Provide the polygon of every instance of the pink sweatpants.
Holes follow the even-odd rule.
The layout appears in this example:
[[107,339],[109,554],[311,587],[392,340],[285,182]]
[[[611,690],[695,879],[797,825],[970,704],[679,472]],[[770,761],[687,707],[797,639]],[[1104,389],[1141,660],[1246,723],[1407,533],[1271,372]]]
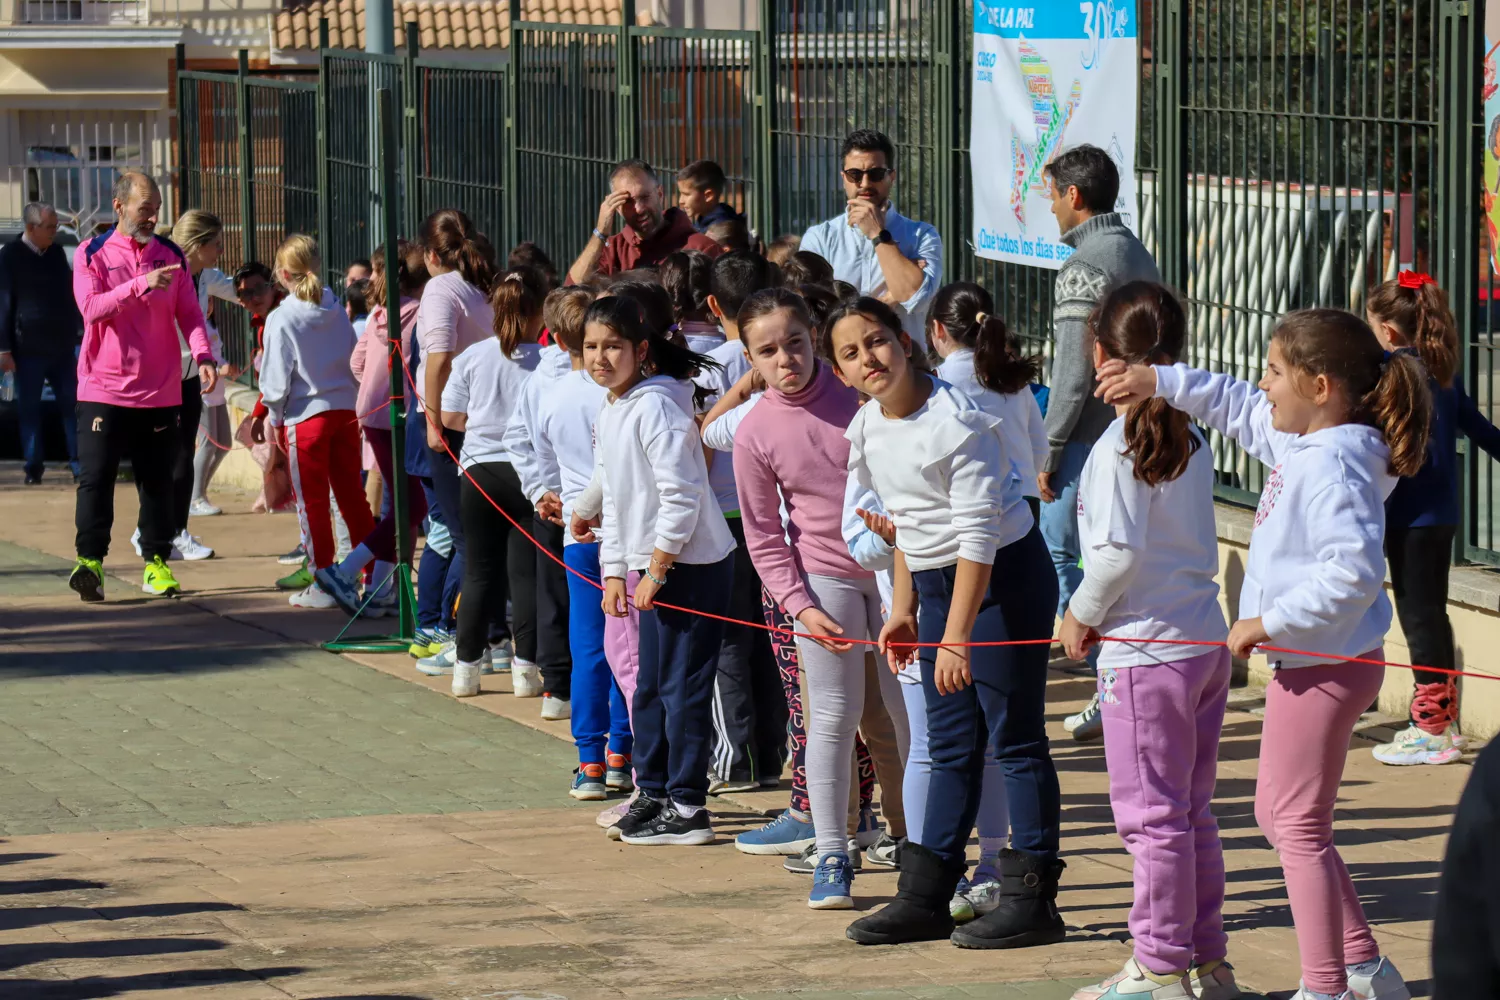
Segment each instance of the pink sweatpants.
[[[1277,671],[1268,687],[1255,804],[1256,821],[1280,856],[1299,948],[1305,986],[1310,990],[1339,996],[1347,989],[1346,966],[1371,960],[1380,955],[1354,887],[1333,842],[1333,820],[1336,798],[1355,723],[1380,692],[1384,667],[1342,662]],[[1362,658],[1383,660],[1383,650],[1377,647]]]
[[[634,729],[634,707],[633,702],[639,668],[639,613],[627,597],[628,617],[622,618],[605,615],[605,653],[612,673],[624,696],[633,733]],[[626,595],[634,593],[640,577],[639,572],[629,571],[626,580]]]
[[1231,675],[1229,650],[1216,649],[1182,661],[1101,671],[1101,708],[1111,804],[1119,834],[1134,859],[1134,901],[1128,921],[1137,960],[1149,971],[1161,974],[1184,971],[1192,965],[1226,958],[1222,913],[1225,890],[1225,873],[1218,824],[1212,812],[1219,744]]

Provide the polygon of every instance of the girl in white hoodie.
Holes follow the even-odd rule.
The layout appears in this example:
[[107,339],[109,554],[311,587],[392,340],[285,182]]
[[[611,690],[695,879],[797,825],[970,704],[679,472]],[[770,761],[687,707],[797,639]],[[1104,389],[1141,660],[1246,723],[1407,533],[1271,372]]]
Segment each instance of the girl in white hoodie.
[[[345,518],[352,538],[359,542],[376,527],[361,482],[361,434],[355,410],[358,387],[348,363],[358,339],[340,301],[319,279],[321,266],[316,241],[303,234],[289,237],[276,252],[274,278],[290,293],[267,318],[259,386],[280,446],[287,453],[303,538],[307,541],[310,568],[325,572],[334,564],[335,546],[329,500],[330,490]],[[332,608],[337,603],[333,595],[316,581],[289,599],[295,607]]]
[[1280,855],[1301,955],[1304,982],[1293,1000],[1408,1000],[1410,993],[1393,965],[1381,956],[1332,836],[1333,811],[1354,724],[1380,691],[1384,668],[1351,659],[1380,660],[1392,610],[1383,590],[1385,502],[1399,476],[1410,476],[1423,465],[1431,408],[1424,369],[1412,355],[1387,355],[1369,327],[1356,316],[1333,309],[1295,311],[1282,319],[1272,336],[1265,373],[1257,386],[1183,365],[1155,366],[1112,360],[1098,368],[1098,394],[1107,404],[1126,405],[1157,396],[1233,439],[1272,470],[1260,496],[1236,622],[1229,632],[1229,650],[1241,658],[1263,645],[1275,671],[1267,692],[1256,800],[1256,821]]
[[[583,360],[596,381],[610,393],[596,421],[596,452],[603,495],[603,527],[600,556],[606,614],[624,618],[628,599],[640,611],[639,670],[634,701],[636,783],[641,793],[611,833],[628,844],[705,844],[715,838],[705,806],[712,737],[711,702],[723,624],[680,608],[722,616],[727,612],[732,581],[734,542],[710,487],[703,450],[692,414],[692,376],[715,363],[666,339],[667,330],[649,328],[639,303],[623,296],[609,296],[592,302],[585,323]],[[626,575],[640,573],[633,595],[626,594]],[[675,608],[657,607],[657,598]]]

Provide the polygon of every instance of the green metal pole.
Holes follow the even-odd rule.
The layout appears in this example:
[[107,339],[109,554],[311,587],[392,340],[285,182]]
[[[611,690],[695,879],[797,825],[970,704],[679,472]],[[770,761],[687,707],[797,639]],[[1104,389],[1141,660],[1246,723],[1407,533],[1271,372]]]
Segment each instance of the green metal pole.
[[236,84],[236,105],[239,151],[239,186],[243,257],[244,261],[257,260],[254,209],[253,180],[254,173],[253,148],[251,139],[250,104],[248,93],[248,50],[241,49],[238,53]]
[[775,181],[777,161],[776,134],[778,109],[776,13],[771,2],[764,0],[759,5],[759,62],[758,79],[760,112],[757,126],[759,133],[758,187],[763,235],[767,241],[777,238],[783,229],[779,215],[779,198]]
[[638,90],[638,67],[634,39],[631,32],[636,20],[636,0],[620,0],[621,22],[616,58],[618,110],[617,125],[618,144],[617,159],[637,158],[640,154],[638,139],[638,108],[636,97]]
[[316,100],[317,162],[316,166],[318,231],[317,238],[325,249],[324,280],[326,285],[335,265],[327,258],[332,233],[331,220],[331,190],[329,160],[328,121],[329,83],[328,65],[329,23],[326,17],[319,20],[319,67]]

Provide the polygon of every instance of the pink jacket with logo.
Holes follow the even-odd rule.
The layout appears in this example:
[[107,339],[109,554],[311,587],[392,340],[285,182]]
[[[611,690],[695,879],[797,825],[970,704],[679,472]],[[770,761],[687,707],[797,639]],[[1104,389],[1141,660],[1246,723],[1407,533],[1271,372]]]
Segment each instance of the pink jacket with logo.
[[[78,400],[134,408],[155,408],[181,405],[182,365],[177,329],[183,330],[194,358],[200,363],[214,362],[201,309],[184,256],[174,244],[156,235],[144,246],[113,228],[81,247],[74,260],[74,294],[86,326],[78,364]],[[180,265],[166,289],[148,289],[146,276],[153,270],[172,265]]]

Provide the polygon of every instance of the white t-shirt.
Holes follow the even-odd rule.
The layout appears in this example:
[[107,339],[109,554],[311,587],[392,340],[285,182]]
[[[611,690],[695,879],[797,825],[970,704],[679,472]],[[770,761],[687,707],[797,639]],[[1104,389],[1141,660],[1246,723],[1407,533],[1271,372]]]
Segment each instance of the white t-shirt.
[[[722,342],[707,351],[707,355],[724,366],[724,372],[708,371],[695,378],[695,383],[714,392],[704,404],[707,408],[749,371],[750,366],[741,341],[737,339]],[[739,502],[731,455],[715,453],[709,468],[709,483],[722,512],[729,514],[739,512]],[[729,449],[715,449],[716,452],[727,452]]]
[[[575,500],[589,487],[595,469],[594,444],[594,423],[609,394],[586,370],[573,370],[550,383],[546,392],[539,394],[536,411],[531,418],[533,439],[540,468],[556,471],[565,525],[570,520]],[[575,544],[570,531],[564,533],[564,546]],[[595,529],[595,537],[601,537],[605,529],[603,525]]]
[[[1085,578],[1068,605],[1077,619],[1114,638],[1183,639],[1212,642],[1225,640],[1228,630],[1219,604],[1217,539],[1213,500],[1213,458],[1205,441],[1192,456],[1185,472],[1176,479],[1150,487],[1135,477],[1133,461],[1125,452],[1123,416],[1108,427],[1095,444],[1081,474],[1077,503],[1079,532]],[[1179,661],[1201,655],[1209,649],[1203,646],[1102,642],[1098,666],[1111,669]]]
[[427,356],[432,352],[460,354],[473,345],[495,336],[493,312],[485,293],[466,281],[456,270],[432,278],[423,288],[416,321],[416,333],[421,355],[416,376],[418,391],[425,394],[425,368]]
[[511,411],[517,403],[539,355],[540,348],[536,344],[522,345],[513,357],[504,357],[498,338],[491,337],[466,349],[454,360],[450,377],[442,395],[441,407],[445,412],[466,413],[468,418],[459,462],[465,470],[477,464],[510,460],[503,439]]
[[1001,420],[1000,431],[1005,442],[1008,455],[1015,464],[1022,483],[1023,496],[1039,498],[1036,473],[1044,464],[1049,452],[1049,444],[1044,425],[1044,419],[1035,395],[1028,387],[1011,394],[1003,394],[987,388],[981,384],[974,369],[974,350],[963,348],[952,352],[938,368],[939,376],[975,400],[981,408]]

